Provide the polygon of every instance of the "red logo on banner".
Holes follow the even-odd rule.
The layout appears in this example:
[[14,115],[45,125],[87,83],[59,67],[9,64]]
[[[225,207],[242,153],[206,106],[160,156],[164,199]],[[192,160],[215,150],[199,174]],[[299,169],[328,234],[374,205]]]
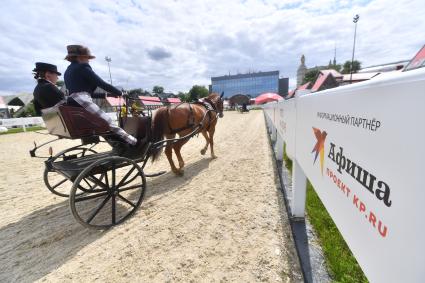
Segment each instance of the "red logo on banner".
[[313,127],[313,131],[317,141],[312,151],[312,153],[315,152],[315,155],[313,163],[314,165],[316,161],[319,154],[320,154],[320,166],[322,175],[323,175],[324,161],[324,148],[325,140],[327,135],[326,131],[322,131],[319,129]]

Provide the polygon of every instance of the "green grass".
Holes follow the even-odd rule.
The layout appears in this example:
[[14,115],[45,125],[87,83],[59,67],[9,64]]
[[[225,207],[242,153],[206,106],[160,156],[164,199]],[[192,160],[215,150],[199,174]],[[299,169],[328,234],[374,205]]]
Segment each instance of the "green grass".
[[293,167],[292,160],[287,156],[286,151],[286,143],[284,143],[283,160],[284,158],[286,168],[292,173],[292,165]]
[[[0,134],[0,135],[11,134],[17,133],[24,132],[23,129],[24,128],[9,128],[7,132],[1,133]],[[27,126],[26,131],[36,131],[46,129],[43,127],[36,126],[34,127],[28,127]]]
[[[306,209],[308,217],[317,235],[324,254],[327,267],[333,282],[368,282],[368,281],[342,236],[339,232],[335,224],[319,198],[310,182],[308,180],[307,185]],[[286,154],[286,144],[284,147],[284,157],[285,165],[291,173],[292,171],[292,161]]]
[[309,219],[313,226],[318,238],[325,256],[327,266],[333,280],[337,282],[368,282],[368,281],[342,236],[339,232],[335,224],[326,210],[323,204],[319,198],[310,182],[307,182],[307,195],[306,208]]

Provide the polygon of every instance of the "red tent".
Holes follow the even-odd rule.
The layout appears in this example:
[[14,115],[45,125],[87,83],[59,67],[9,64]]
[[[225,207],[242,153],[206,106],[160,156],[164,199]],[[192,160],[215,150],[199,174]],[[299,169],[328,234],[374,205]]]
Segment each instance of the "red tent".
[[176,104],[181,103],[181,100],[178,98],[170,98],[172,97],[168,98],[167,97],[167,101],[171,104]]
[[276,93],[264,93],[255,98],[255,104],[262,104],[275,101],[282,100],[283,100],[283,97],[282,97]]
[[106,97],[106,100],[109,102],[110,106],[116,107],[114,106],[120,106],[125,104],[125,100],[121,97]]
[[139,98],[143,104],[147,107],[155,108],[159,108],[159,107],[163,106],[163,104],[160,99],[159,97],[143,96],[139,96]]

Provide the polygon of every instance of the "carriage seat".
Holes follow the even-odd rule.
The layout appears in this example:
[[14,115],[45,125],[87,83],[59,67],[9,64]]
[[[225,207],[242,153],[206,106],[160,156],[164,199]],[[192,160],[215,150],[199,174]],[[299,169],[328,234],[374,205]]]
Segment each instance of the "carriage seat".
[[151,117],[147,116],[143,116],[139,117],[128,117],[124,118],[123,124],[124,124],[123,128],[126,132],[134,137],[139,141],[143,143],[150,140],[151,130]]
[[110,133],[110,129],[108,123],[102,119],[81,107],[78,107],[66,105],[60,105],[42,110],[42,117],[50,134],[65,138],[75,139],[88,137],[96,135],[104,135]]

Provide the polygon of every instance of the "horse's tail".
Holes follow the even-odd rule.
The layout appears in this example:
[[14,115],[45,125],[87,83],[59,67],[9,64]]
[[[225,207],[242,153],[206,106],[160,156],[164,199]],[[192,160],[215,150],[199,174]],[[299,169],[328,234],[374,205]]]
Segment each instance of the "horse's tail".
[[[156,112],[153,118],[152,125],[152,142],[154,143],[163,140],[166,128],[168,127],[168,109],[165,107],[160,107]],[[162,147],[158,147],[153,149],[152,154],[151,152],[152,162],[153,162],[159,157],[162,152]]]

